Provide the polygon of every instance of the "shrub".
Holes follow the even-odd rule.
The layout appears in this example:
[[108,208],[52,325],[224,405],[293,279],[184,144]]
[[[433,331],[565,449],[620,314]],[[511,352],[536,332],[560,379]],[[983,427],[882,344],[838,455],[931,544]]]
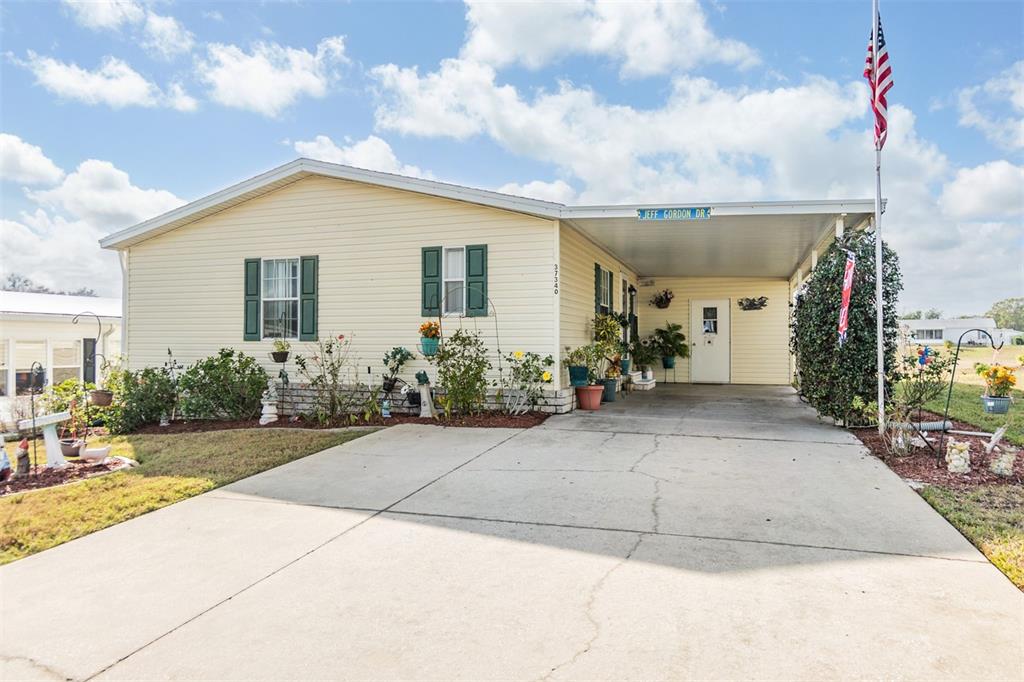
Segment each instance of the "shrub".
[[[798,293],[792,309],[791,326],[791,348],[796,358],[799,391],[819,413],[845,423],[850,419],[854,398],[859,396],[865,404],[876,399],[876,343],[874,235],[870,233],[850,233],[831,245],[819,261],[808,282]],[[898,322],[896,310],[897,297],[902,285],[897,256],[891,249],[883,246],[883,328],[886,376],[891,377],[896,369]],[[856,264],[849,307],[847,341],[840,347],[837,331],[847,250],[855,254]],[[886,395],[892,397],[891,382],[886,388]]]
[[345,385],[346,376],[354,370],[351,354],[351,341],[342,334],[318,339],[309,355],[297,355],[295,361],[301,376],[313,391],[312,411],[307,415],[322,425],[338,424],[343,418],[348,420],[351,414],[362,407],[363,403],[357,396],[354,387]]
[[253,358],[229,348],[223,348],[215,355],[195,362],[186,369],[178,381],[178,390],[180,394],[180,409],[183,416],[192,419],[216,419],[239,420],[252,419],[260,413],[262,392],[267,388],[267,374],[260,364]]
[[665,328],[659,328],[654,331],[653,335],[657,349],[661,357],[674,357],[687,358],[689,355],[689,348],[687,344],[685,335],[681,332],[682,326],[676,323],[667,322]]
[[147,424],[158,422],[162,416],[170,415],[175,408],[176,390],[169,369],[164,368],[147,368],[137,371],[118,369],[111,369],[106,380],[106,387],[114,393],[113,403],[107,410],[107,426],[111,433],[120,434],[129,433]]
[[565,350],[566,355],[563,361],[566,366],[578,366],[587,368],[589,384],[595,384],[602,374],[602,370],[605,359],[605,349],[601,344],[593,343],[573,349],[567,346]]
[[549,368],[555,363],[551,355],[542,358],[538,353],[516,351],[505,356],[510,370],[507,375],[503,373],[499,384],[498,397],[505,412],[512,415],[523,414],[537,405],[542,397],[545,384],[551,383],[553,376]]
[[1013,338],[1013,344],[1015,345],[1019,345],[1024,346],[1024,335],[1019,335],[1014,337]]
[[479,332],[458,329],[455,333],[444,339],[432,361],[437,364],[439,382],[445,390],[445,394],[440,399],[447,418],[454,412],[464,414],[478,413],[483,409],[488,384],[486,375],[492,364],[487,358],[487,350],[482,341]]

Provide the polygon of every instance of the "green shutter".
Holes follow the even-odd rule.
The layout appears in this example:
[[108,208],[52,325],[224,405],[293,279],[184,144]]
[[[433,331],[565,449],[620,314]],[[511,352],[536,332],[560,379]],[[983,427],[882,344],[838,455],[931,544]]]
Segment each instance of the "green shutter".
[[441,289],[441,275],[442,247],[435,246],[433,247],[423,247],[421,255],[421,315],[427,317],[440,317]]
[[300,260],[300,320],[299,341],[316,341],[318,334],[318,256],[303,256]]
[[594,267],[595,269],[595,314],[601,313],[601,296],[602,274],[602,270],[599,264],[595,263]]
[[244,318],[243,341],[257,341],[261,339],[260,328],[260,294],[261,260],[257,258],[244,259]]
[[487,269],[487,261],[488,249],[487,245],[468,245],[465,250],[466,256],[466,285],[467,289],[466,298],[466,316],[486,316],[488,312]]

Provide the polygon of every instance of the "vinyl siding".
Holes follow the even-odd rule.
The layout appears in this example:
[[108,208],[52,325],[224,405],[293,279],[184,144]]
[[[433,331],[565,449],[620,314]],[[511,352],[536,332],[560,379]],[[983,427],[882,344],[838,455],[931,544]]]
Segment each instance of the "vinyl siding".
[[[641,335],[649,334],[669,321],[680,324],[690,343],[690,299],[728,299],[731,328],[730,350],[731,384],[787,384],[790,380],[790,358],[788,346],[789,282],[783,279],[737,278],[657,278],[645,281],[639,292],[641,303],[639,321]],[[669,309],[658,309],[646,304],[653,294],[666,287],[676,295]],[[768,297],[768,304],[763,310],[745,311],[739,309],[736,300],[745,297],[756,298],[762,296]],[[675,382],[690,382],[689,359],[678,359],[675,372]],[[659,381],[665,380],[666,374],[657,366],[654,377]],[[667,381],[674,381],[671,369],[667,374]]]
[[605,269],[613,273],[612,307],[614,311],[621,311],[621,273],[625,274],[627,281],[636,287],[637,275],[613,256],[593,243],[576,230],[563,223],[560,230],[559,256],[561,285],[559,334],[563,355],[565,347],[575,347],[590,343],[592,339],[592,322],[595,309],[595,296],[594,266],[597,262]]
[[[229,346],[254,356],[270,371],[278,368],[269,361],[270,341],[243,342],[243,259],[319,255],[319,337],[342,334],[352,339],[353,364],[361,381],[367,381],[367,366],[376,381],[383,370],[381,356],[394,345],[418,350],[420,316],[421,246],[488,244],[488,291],[498,316],[444,319],[446,334],[461,325],[480,330],[494,355],[496,322],[503,352],[517,349],[545,354],[556,352],[552,275],[557,233],[556,222],[450,200],[330,178],[311,177],[131,247],[128,268],[128,347],[131,367],[161,365],[169,347],[185,365]],[[407,380],[428,364],[420,358],[402,373]],[[309,344],[292,340],[292,355],[310,351]],[[294,382],[299,377],[291,361],[288,368]]]

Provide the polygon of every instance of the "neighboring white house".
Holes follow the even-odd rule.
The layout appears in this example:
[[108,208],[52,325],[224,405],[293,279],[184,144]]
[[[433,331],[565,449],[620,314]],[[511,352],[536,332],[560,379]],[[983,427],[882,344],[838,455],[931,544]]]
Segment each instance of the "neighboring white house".
[[28,396],[34,366],[42,369],[42,378],[46,385],[57,384],[71,377],[94,383],[99,373],[103,358],[111,359],[120,354],[121,304],[120,299],[32,293],[0,291],[0,419],[9,420],[12,414],[12,406],[19,396]]
[[968,331],[974,329],[981,329],[991,335],[996,345],[1002,343],[1011,344],[1014,337],[1024,335],[1021,331],[997,328],[995,321],[991,318],[980,317],[978,318],[931,319],[909,319],[901,320],[901,325],[906,325],[917,342],[921,344],[951,342],[955,344],[965,332],[969,332],[963,338],[964,345],[989,345],[989,338],[977,331]]

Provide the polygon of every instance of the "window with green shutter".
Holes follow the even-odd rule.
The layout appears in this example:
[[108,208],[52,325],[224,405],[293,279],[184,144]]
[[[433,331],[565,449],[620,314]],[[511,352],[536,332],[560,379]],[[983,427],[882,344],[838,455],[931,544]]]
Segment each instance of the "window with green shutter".
[[313,341],[317,339],[318,333],[318,256],[304,256],[300,258],[301,268],[300,278],[301,284],[300,289],[299,340],[304,341]]
[[425,247],[421,248],[421,314],[426,317],[445,315],[487,316],[488,312],[488,245],[468,245],[467,246]]
[[244,264],[244,296],[243,341],[258,341],[262,339],[297,339],[305,341],[317,340],[318,329],[318,256],[305,256],[298,258],[247,258]]
[[249,258],[244,261],[244,313],[243,340],[248,341],[258,341],[261,337],[260,321],[261,317],[261,299],[260,295],[261,279],[261,258]]

